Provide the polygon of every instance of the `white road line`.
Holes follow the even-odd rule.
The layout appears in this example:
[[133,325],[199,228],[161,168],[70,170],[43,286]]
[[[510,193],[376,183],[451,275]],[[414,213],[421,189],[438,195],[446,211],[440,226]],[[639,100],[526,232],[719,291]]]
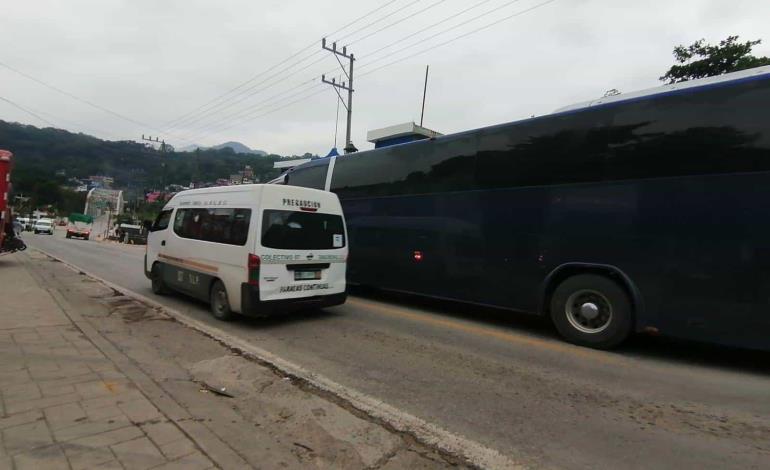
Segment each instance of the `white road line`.
[[423,443],[465,460],[471,465],[486,469],[523,469],[527,468],[524,464],[477,442],[451,432],[387,404],[376,398],[337,383],[326,377],[308,370],[261,348],[255,346],[218,328],[199,321],[143,295],[108,281],[40,248],[32,248],[61,262],[69,268],[84,274],[129,297],[133,298],[154,308],[160,309],[181,323],[221,342],[226,345],[273,367],[285,374],[302,380],[319,389],[342,399],[355,408],[378,420],[383,421],[398,431],[410,434]]

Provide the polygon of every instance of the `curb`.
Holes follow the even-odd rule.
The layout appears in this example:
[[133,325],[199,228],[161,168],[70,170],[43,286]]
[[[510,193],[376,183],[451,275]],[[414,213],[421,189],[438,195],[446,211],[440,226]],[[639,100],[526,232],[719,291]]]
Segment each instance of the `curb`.
[[499,469],[526,469],[525,465],[477,442],[453,433],[351,388],[344,386],[251,344],[220,329],[191,318],[179,311],[164,305],[152,299],[106,280],[39,248],[31,248],[64,264],[71,269],[96,280],[122,294],[163,312],[185,325],[277,370],[286,375],[300,380],[323,392],[329,393],[370,417],[380,421],[396,431],[410,435],[422,443],[463,460],[468,464],[474,467],[494,470]]

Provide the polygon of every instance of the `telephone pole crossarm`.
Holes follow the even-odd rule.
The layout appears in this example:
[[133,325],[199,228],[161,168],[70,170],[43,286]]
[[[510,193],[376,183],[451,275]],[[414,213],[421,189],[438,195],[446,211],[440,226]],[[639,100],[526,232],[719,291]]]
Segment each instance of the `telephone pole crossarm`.
[[[352,53],[348,54],[347,46],[344,46],[341,51],[337,49],[337,45],[335,41],[331,47],[327,46],[326,38],[322,38],[322,49],[330,52],[334,55],[344,72],[348,80],[347,85],[345,82],[337,83],[334,78],[328,81],[323,74],[321,81],[332,86],[345,106],[347,113],[346,146],[344,147],[345,153],[351,153],[357,151],[351,140],[353,92],[354,92],[353,77],[353,73],[355,57]],[[349,60],[348,69],[346,70],[339,58],[342,57]],[[343,100],[339,90],[345,90],[348,94],[347,101]]]

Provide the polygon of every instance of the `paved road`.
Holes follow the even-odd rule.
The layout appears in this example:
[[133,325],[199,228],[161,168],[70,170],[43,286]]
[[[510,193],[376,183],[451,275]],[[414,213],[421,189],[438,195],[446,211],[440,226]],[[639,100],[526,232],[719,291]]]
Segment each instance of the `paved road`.
[[[372,294],[352,297],[346,305],[321,312],[268,320],[246,320],[217,326],[282,357],[417,416],[500,451],[534,467],[577,468],[720,468],[768,468],[770,464],[770,355],[687,344],[641,337],[616,352],[600,352],[569,345],[559,341],[546,323],[498,312]],[[55,237],[26,235],[24,240],[104,278],[142,294],[152,295],[142,271],[143,247],[64,239],[59,233]],[[175,295],[157,299],[199,320],[214,323],[203,304]]]

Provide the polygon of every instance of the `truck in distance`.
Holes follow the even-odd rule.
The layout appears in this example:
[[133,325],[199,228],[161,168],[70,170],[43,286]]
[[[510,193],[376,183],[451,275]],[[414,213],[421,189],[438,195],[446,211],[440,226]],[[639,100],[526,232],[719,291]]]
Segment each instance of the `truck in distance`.
[[71,213],[68,218],[68,222],[66,234],[66,238],[80,238],[85,240],[89,240],[92,229],[93,218],[87,215],[76,213]]

